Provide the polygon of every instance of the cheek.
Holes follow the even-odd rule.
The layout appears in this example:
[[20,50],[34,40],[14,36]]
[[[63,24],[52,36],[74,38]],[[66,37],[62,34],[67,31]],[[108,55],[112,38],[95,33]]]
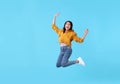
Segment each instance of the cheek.
[[68,25],[65,25],[66,28],[70,28],[72,26]]
[[68,25],[65,25],[65,29],[67,26]]
[[72,26],[69,25],[68,27],[70,28]]

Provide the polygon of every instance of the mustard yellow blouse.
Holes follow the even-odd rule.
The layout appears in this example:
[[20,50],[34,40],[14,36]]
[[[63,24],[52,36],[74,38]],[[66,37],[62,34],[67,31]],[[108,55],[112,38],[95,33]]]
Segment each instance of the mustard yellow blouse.
[[59,41],[60,43],[64,43],[69,46],[71,46],[72,39],[73,40],[77,42],[82,43],[84,39],[81,38],[77,36],[77,34],[72,30],[66,31],[68,32],[63,33],[63,29],[59,29],[55,24],[52,24],[52,29],[57,33],[59,37]]

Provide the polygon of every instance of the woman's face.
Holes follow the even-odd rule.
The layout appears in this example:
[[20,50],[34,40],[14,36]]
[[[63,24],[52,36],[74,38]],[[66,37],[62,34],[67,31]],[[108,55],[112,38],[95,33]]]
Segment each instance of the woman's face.
[[68,21],[65,25],[65,29],[68,31],[71,27],[70,21],[69,23]]

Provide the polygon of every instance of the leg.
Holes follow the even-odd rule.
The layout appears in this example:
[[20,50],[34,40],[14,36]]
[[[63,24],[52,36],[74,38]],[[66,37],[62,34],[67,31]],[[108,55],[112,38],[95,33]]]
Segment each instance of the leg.
[[60,48],[60,52],[56,65],[56,67],[61,67],[61,64],[64,54],[63,50],[64,49]]
[[70,61],[68,60],[70,57],[72,53],[72,49],[70,47],[66,47],[66,50],[63,57],[61,64],[62,67],[66,67],[71,65],[76,64],[76,61]]

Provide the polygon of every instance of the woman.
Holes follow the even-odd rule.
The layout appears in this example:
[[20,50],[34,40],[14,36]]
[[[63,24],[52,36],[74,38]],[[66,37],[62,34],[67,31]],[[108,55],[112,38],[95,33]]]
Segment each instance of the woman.
[[59,29],[56,25],[55,22],[56,24],[56,17],[60,14],[59,13],[55,14],[55,15],[53,19],[52,27],[54,31],[58,34],[59,38],[60,48],[60,52],[56,65],[56,67],[65,67],[75,64],[82,64],[80,65],[85,66],[85,64],[81,57],[77,57],[79,58],[73,61],[69,61],[69,59],[72,53],[71,44],[71,43],[73,40],[77,42],[82,43],[83,42],[85,38],[88,33],[88,29],[86,29],[82,38],[78,37],[76,33],[75,34],[74,30],[72,30],[73,25],[71,21],[66,21],[64,25],[63,29]]

